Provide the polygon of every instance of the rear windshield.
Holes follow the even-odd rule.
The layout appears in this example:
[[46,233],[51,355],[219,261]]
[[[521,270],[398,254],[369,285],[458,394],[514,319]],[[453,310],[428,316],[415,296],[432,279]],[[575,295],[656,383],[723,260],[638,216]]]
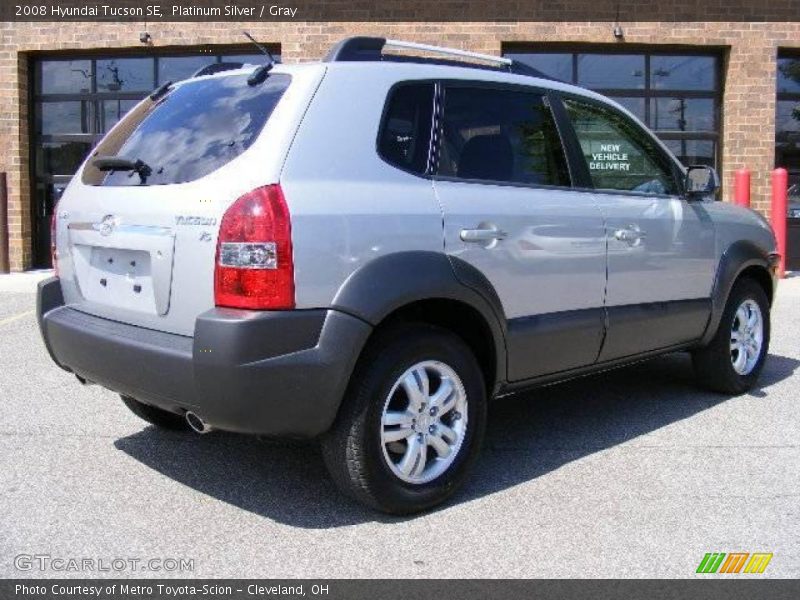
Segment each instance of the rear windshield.
[[[184,84],[155,101],[147,99],[130,112],[116,128],[98,145],[84,171],[82,179],[86,185],[129,186],[171,184],[193,181],[221,167],[245,151],[255,140],[291,81],[288,74],[272,74],[261,84],[250,86],[247,82],[248,74],[197,80]],[[134,162],[140,161],[149,167],[150,174],[143,177],[139,171],[101,171],[92,164],[95,157],[114,157]]]

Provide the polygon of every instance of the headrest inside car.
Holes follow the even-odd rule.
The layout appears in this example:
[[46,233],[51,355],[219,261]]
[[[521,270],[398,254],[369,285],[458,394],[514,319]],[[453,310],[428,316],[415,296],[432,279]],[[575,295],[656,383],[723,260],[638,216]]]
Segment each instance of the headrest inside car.
[[510,142],[504,134],[490,134],[488,135],[477,135],[467,141],[462,150],[457,172],[458,178],[469,179],[476,179],[500,181],[507,181],[512,178],[513,170],[513,150]]

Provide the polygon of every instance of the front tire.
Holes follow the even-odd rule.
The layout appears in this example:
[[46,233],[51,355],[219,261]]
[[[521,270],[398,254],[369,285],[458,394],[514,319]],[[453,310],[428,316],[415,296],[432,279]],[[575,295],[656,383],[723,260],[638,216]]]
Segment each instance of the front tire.
[[129,410],[142,419],[160,428],[172,430],[188,430],[188,425],[182,416],[141,402],[131,397],[120,395],[121,400]]
[[762,370],[768,352],[770,337],[770,309],[767,297],[761,286],[752,279],[746,278],[738,281],[732,289],[715,336],[709,345],[692,353],[693,364],[697,381],[706,388],[720,393],[737,395],[748,391],[755,385]]
[[458,489],[465,479],[478,454],[484,435],[486,419],[486,390],[481,370],[472,352],[460,338],[447,330],[425,324],[405,324],[391,327],[371,342],[359,362],[335,424],[322,440],[323,455],[331,476],[342,491],[371,508],[393,514],[410,514],[428,509],[444,501]]

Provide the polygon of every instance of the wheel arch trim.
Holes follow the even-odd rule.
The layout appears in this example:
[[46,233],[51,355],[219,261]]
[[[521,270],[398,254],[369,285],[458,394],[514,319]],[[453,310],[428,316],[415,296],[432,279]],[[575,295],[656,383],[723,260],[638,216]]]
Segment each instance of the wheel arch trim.
[[476,268],[457,258],[433,251],[409,251],[385,255],[367,263],[352,273],[338,290],[332,302],[331,308],[356,316],[373,326],[377,326],[394,313],[419,301],[432,300],[448,300],[465,304],[480,314],[491,334],[494,350],[496,379],[494,388],[506,381],[506,321],[501,303],[491,283]]
[[731,244],[722,255],[718,265],[711,296],[711,312],[705,332],[700,342],[701,346],[707,345],[713,338],[719,326],[727,302],[734,284],[744,271],[753,267],[761,269],[774,281],[770,269],[770,254],[751,241],[745,240],[740,240]]

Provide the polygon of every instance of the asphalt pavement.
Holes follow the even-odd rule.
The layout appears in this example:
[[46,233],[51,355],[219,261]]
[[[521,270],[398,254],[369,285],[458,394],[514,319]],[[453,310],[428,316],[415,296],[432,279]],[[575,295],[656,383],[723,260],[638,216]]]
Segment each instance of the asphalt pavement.
[[[0,577],[140,576],[251,577],[374,577],[431,578],[470,577],[692,577],[705,552],[768,552],[774,555],[763,575],[729,575],[733,577],[799,577],[800,563],[800,276],[782,281],[773,313],[773,341],[759,389],[734,399],[697,390],[687,355],[677,354],[498,401],[492,406],[486,448],[472,478],[459,494],[439,510],[411,518],[390,518],[368,511],[340,496],[327,476],[316,444],[266,442],[229,434],[170,433],[157,430],[132,415],[111,391],[82,385],[51,362],[40,339],[33,310],[35,298],[28,286],[1,285],[0,304]],[[74,564],[93,565],[94,571],[64,571]]]

